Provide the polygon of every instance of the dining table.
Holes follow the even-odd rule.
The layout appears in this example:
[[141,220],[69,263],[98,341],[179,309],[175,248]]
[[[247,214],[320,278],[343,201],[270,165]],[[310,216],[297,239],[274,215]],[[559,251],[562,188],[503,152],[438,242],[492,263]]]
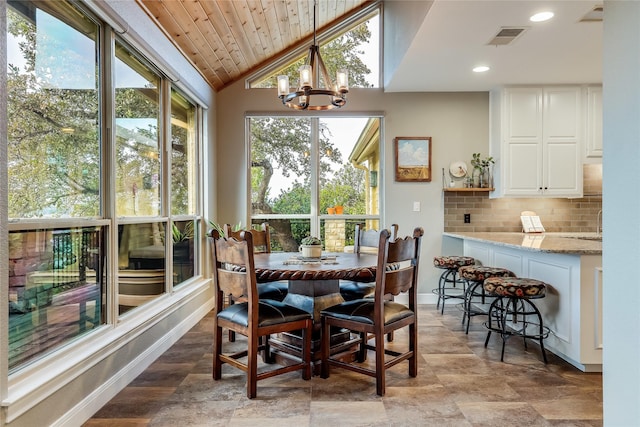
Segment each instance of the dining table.
[[[312,360],[314,364],[314,372],[318,373],[318,364],[321,358],[320,337],[321,330],[320,313],[324,308],[344,302],[340,292],[340,280],[363,282],[374,282],[376,277],[377,255],[352,253],[323,253],[320,258],[304,258],[297,252],[273,252],[253,255],[257,282],[261,283],[288,280],[288,292],[283,302],[300,308],[312,314],[314,323],[314,333],[312,341]],[[357,351],[358,338],[351,337],[349,331],[338,330],[332,331],[331,354],[341,354],[347,359],[353,360]],[[284,333],[270,338],[270,344],[276,355],[280,352],[300,357],[302,338],[298,334]]]

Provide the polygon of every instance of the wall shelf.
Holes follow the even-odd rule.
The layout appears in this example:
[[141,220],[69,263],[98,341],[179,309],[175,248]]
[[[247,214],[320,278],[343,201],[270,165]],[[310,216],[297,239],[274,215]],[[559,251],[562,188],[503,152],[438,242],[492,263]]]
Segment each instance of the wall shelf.
[[494,191],[494,188],[458,188],[455,187],[451,188],[444,188],[443,191],[446,192],[489,192]]

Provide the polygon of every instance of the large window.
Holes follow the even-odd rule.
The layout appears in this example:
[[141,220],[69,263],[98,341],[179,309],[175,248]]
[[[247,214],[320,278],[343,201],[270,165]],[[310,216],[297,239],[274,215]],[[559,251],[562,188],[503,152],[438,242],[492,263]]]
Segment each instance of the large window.
[[100,216],[100,174],[98,40],[98,25],[75,11],[73,6],[65,2],[43,3],[44,10],[28,2],[11,2],[7,14],[8,67],[7,72],[8,98],[9,218],[74,217]]
[[116,185],[117,193],[116,208],[117,216],[156,216],[160,214],[161,188],[160,175],[161,171],[160,138],[160,76],[132,52],[117,41],[116,45],[115,88],[115,113],[116,157]]
[[[9,368],[13,371],[108,323],[117,323],[117,316],[151,301],[200,274],[198,259],[202,216],[198,181],[199,109],[179,88],[173,86],[157,67],[74,1],[43,2],[9,1],[7,11],[7,51],[9,242]],[[108,301],[116,301],[117,307],[110,307]]]
[[268,220],[272,234],[272,250],[296,251],[303,237],[313,234],[322,238],[326,251],[340,251],[353,243],[353,230],[356,223],[367,223],[370,228],[377,228],[379,217],[378,177],[380,152],[380,117],[328,118],[304,117],[252,117],[247,120],[250,132],[251,170],[251,219],[254,225]]
[[[350,87],[371,88],[380,87],[380,14],[377,8],[373,13],[354,22],[344,22],[345,27],[339,34],[325,41],[319,40],[320,51],[330,76],[335,76],[338,69],[345,68],[349,70],[349,83]],[[306,61],[307,49],[305,48],[296,55],[275,70],[271,69],[248,82],[251,88],[277,88],[276,76],[282,74],[288,75],[291,82],[297,82],[299,76],[298,69]]]

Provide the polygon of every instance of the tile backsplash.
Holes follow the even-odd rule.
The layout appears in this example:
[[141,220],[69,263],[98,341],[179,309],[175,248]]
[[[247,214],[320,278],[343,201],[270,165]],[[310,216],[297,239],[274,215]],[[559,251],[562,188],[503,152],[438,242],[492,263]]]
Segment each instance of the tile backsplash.
[[[444,192],[444,230],[451,232],[483,232],[487,231],[502,232],[521,232],[520,212],[527,210],[534,211],[539,215],[547,232],[596,232],[598,225],[598,213],[602,208],[602,178],[601,165],[584,165],[584,197],[579,199],[541,198],[506,198],[490,199],[487,192]],[[471,214],[471,221],[468,225],[464,223],[464,215],[467,213]]]

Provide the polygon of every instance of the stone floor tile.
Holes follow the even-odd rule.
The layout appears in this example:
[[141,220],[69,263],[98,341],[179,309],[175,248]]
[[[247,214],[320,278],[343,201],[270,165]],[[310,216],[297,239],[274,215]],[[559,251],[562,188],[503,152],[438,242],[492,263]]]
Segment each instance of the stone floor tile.
[[583,420],[592,419],[597,420],[602,419],[603,409],[602,402],[592,399],[588,399],[572,397],[559,397],[552,400],[539,400],[531,401],[530,404],[541,414],[547,419],[560,419],[564,420],[577,419]]
[[515,426],[522,427],[545,427],[550,426],[549,422],[544,418],[530,405],[526,402],[463,402],[458,404],[466,419],[473,425],[477,427],[511,427]]
[[384,405],[381,399],[377,401],[357,402],[315,401],[311,402],[311,425],[316,426],[388,426],[389,422]]

